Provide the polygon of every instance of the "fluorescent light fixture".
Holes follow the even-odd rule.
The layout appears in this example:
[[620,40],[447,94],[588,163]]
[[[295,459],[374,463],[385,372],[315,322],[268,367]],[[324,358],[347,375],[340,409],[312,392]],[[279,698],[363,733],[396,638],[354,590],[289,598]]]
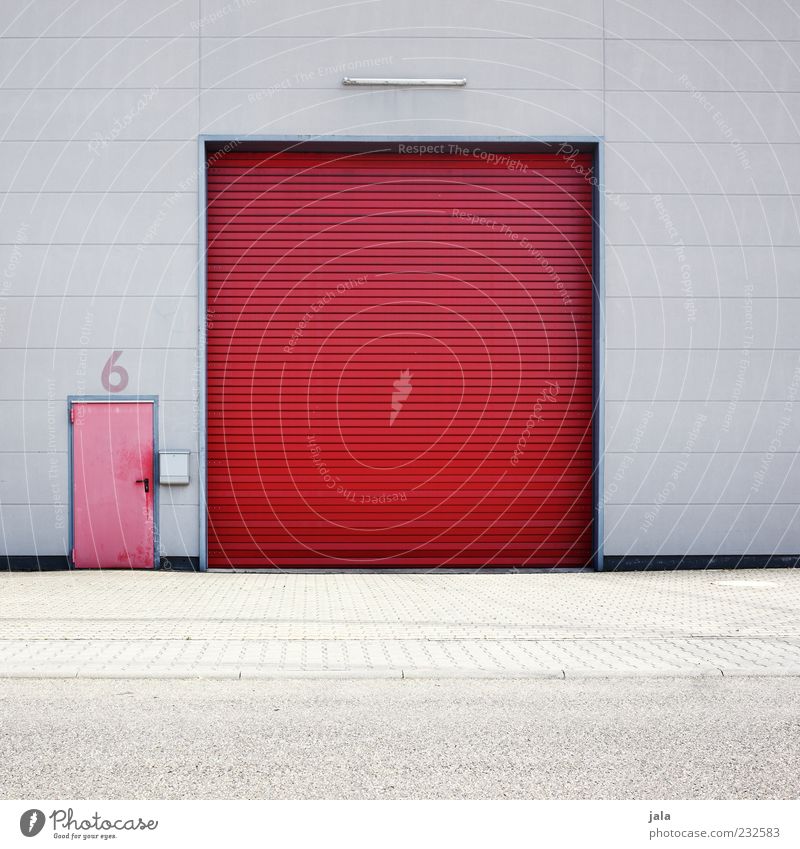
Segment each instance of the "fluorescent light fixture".
[[408,87],[461,87],[466,86],[467,82],[466,78],[439,79],[433,78],[360,78],[344,77],[341,83],[346,86],[385,86]]

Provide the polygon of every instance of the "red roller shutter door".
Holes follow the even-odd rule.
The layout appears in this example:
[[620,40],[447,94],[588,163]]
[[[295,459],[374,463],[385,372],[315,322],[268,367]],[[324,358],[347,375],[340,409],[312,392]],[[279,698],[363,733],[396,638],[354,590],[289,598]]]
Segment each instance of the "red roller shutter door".
[[554,154],[520,155],[493,163],[482,157],[313,152],[233,153],[210,158],[208,173],[208,503],[209,565],[248,567],[582,566],[592,556],[592,193],[589,155],[568,161]]

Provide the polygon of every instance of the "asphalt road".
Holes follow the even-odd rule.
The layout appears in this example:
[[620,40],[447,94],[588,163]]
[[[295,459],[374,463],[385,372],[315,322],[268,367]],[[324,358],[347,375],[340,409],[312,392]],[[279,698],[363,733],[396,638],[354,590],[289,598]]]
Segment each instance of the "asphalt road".
[[0,680],[0,797],[9,798],[794,798],[800,795],[800,682],[795,678],[619,678],[563,681],[531,680],[310,680],[304,681]]

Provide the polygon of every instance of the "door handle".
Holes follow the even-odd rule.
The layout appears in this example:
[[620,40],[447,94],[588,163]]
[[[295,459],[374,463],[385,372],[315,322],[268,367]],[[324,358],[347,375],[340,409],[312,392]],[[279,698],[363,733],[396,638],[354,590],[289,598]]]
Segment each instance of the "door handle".
[[146,478],[142,479],[136,480],[136,483],[143,483],[144,485],[144,489],[145,493],[149,493],[149,478]]

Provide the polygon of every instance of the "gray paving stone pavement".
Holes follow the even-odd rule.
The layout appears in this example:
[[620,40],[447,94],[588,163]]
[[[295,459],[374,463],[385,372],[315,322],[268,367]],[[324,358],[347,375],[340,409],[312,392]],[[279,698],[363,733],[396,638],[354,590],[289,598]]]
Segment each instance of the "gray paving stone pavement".
[[618,675],[649,676],[798,675],[800,671],[800,569],[631,573],[380,574],[96,572],[8,573],[0,575],[0,676],[10,678],[209,678],[336,677],[348,678],[491,677],[556,678]]

